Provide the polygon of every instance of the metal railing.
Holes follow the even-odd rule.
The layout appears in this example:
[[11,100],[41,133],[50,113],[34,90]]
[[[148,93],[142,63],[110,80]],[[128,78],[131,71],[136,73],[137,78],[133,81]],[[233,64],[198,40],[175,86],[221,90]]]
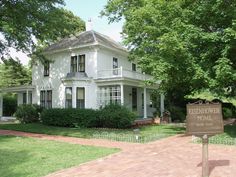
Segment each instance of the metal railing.
[[102,70],[98,71],[98,79],[102,79],[117,78],[124,77],[137,80],[141,80],[145,81],[146,80],[150,80],[154,78],[150,75],[148,75],[144,73],[140,73],[138,72],[125,69],[124,70],[121,66],[120,68],[111,69],[107,70]]

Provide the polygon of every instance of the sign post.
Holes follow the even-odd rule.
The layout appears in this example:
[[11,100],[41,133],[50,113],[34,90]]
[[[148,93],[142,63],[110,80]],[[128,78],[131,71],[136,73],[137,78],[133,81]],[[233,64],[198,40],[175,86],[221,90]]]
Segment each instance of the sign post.
[[204,104],[201,102],[197,103],[191,104],[187,104],[187,128],[186,133],[189,135],[193,135],[198,136],[202,138],[202,177],[209,177],[209,173],[208,154],[208,140],[209,136],[214,136],[215,134],[219,134],[224,132],[223,119],[222,112],[222,108],[220,103],[206,103]]
[[208,177],[209,171],[208,156],[208,136],[206,135],[205,134],[202,138],[202,177]]

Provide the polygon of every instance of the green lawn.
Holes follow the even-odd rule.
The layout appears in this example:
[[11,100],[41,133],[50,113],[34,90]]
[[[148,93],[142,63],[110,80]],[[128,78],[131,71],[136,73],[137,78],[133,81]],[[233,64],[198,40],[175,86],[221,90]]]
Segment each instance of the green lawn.
[[55,171],[62,169],[71,167],[89,161],[111,154],[120,151],[117,149],[103,148],[99,147],[85,146],[66,143],[50,141],[34,139],[35,138],[29,138],[9,136],[0,136],[0,177],[37,177],[44,176]]
[[[235,145],[236,147],[236,125],[228,125],[224,127],[224,133],[213,136],[209,138],[209,142],[210,144],[214,144],[231,145]],[[203,141],[199,138],[196,138],[193,142],[197,143],[201,143]]]
[[[47,126],[40,124],[2,124],[1,126],[0,124],[0,129],[4,129],[21,131],[28,132],[39,133],[53,135],[58,135],[75,137],[82,138],[99,138],[110,139],[120,141],[137,142],[134,135],[133,129],[118,129],[120,130],[115,129],[83,128],[65,128],[61,127]],[[183,133],[185,132],[185,128],[181,127],[177,127],[172,125],[156,125],[151,126],[145,126],[140,128],[140,133],[138,142],[147,142],[159,139],[168,136],[174,135],[179,133]]]

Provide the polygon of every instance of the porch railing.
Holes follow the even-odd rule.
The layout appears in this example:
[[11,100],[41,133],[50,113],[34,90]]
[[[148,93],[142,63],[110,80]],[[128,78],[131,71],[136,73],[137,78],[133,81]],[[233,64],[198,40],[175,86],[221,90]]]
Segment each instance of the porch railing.
[[119,68],[112,69],[106,70],[102,70],[98,71],[98,79],[104,79],[115,78],[124,77],[137,80],[149,80],[153,78],[151,75],[146,75],[148,74],[141,73],[134,71],[128,70],[121,67]]

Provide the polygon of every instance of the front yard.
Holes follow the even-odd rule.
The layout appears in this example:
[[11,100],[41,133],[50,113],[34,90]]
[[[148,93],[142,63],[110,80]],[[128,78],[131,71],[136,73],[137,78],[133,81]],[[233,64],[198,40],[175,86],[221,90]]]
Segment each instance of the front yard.
[[180,126],[168,125],[160,125],[144,126],[139,129],[138,139],[137,140],[134,131],[135,128],[131,129],[117,129],[95,128],[66,128],[62,127],[48,126],[41,124],[2,124],[1,126],[0,124],[0,129],[14,130],[19,131],[45,134],[52,135],[71,136],[69,137],[85,138],[108,139],[119,141],[136,142],[144,143],[147,142],[170,136],[177,134],[183,133],[185,132],[185,128]]
[[[57,135],[73,137],[82,138],[108,139],[118,141],[145,143],[178,134],[185,134],[185,129],[183,126],[171,125],[152,125],[140,127],[139,130],[138,138],[137,140],[134,131],[135,128],[129,129],[117,129],[95,128],[68,128],[62,127],[48,126],[41,124],[33,124],[0,124],[0,129],[13,130],[26,132],[37,133],[52,135]],[[215,144],[236,145],[236,125],[226,125],[224,134],[217,135],[210,138],[210,143]]]
[[44,176],[55,171],[62,169],[71,167],[89,161],[111,154],[120,151],[117,149],[103,148],[99,147],[85,146],[65,143],[53,141],[42,140],[31,138],[20,137],[10,136],[0,136],[0,177],[37,177]]

